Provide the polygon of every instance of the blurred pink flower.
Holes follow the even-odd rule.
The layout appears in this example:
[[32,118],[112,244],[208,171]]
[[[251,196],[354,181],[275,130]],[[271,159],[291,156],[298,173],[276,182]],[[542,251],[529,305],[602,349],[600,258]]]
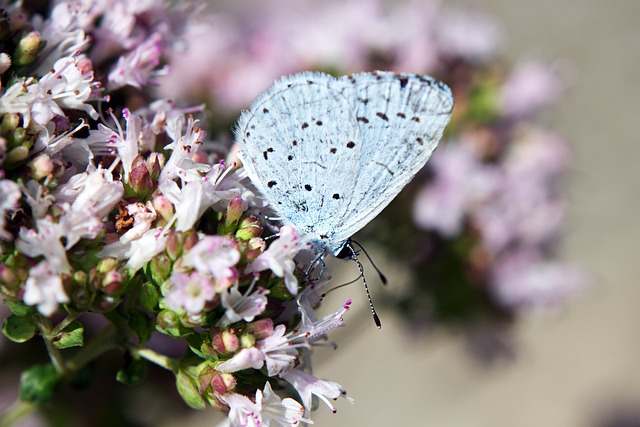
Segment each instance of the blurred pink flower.
[[209,278],[193,270],[190,274],[176,273],[172,274],[169,280],[169,290],[164,299],[172,309],[183,309],[188,313],[194,315],[200,314],[207,303],[213,300],[216,294],[215,289]]
[[563,93],[565,86],[556,72],[551,66],[538,62],[529,61],[519,64],[511,73],[502,87],[500,95],[501,107],[501,113],[506,116],[515,117],[521,117],[534,114],[556,102]]
[[547,260],[533,250],[521,250],[511,252],[505,256],[498,259],[492,267],[492,289],[498,300],[503,304],[512,308],[526,308],[543,309],[559,307],[570,297],[590,282],[588,275],[582,269],[556,261]]

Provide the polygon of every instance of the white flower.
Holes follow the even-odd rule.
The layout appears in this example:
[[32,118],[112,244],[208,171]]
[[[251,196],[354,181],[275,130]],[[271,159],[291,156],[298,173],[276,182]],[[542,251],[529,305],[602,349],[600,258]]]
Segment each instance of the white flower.
[[331,381],[319,379],[298,369],[294,369],[280,376],[295,388],[302,400],[302,402],[308,413],[312,406],[312,396],[315,395],[327,405],[335,414],[336,410],[328,399],[335,400],[339,397],[343,397],[351,403],[354,400],[347,396],[343,388],[337,383]]
[[210,168],[209,172],[203,177],[198,174],[197,170],[199,164],[184,160],[181,165],[191,164],[195,167],[187,171],[180,169],[178,173],[182,180],[182,187],[172,180],[160,180],[159,189],[175,206],[176,230],[183,231],[191,229],[206,210],[215,205],[227,207],[229,201],[235,197],[240,195],[242,190],[238,188],[231,188],[220,186],[230,170],[221,163]]
[[220,236],[206,236],[190,249],[190,250],[184,257],[184,265],[195,268],[198,272],[209,274],[215,278],[218,285],[223,288],[230,286],[238,277],[238,273],[235,266],[240,259],[240,253],[238,250],[236,242],[232,239]]
[[26,255],[33,258],[40,256],[44,256],[49,263],[50,267],[59,272],[66,272],[70,271],[70,266],[66,257],[66,252],[60,240],[63,235],[60,225],[52,221],[50,217],[45,217],[37,220],[37,230],[21,228],[16,244],[17,248]]
[[18,205],[21,195],[20,189],[18,185],[12,181],[8,180],[0,180],[0,240],[10,240],[12,236],[10,233],[5,230],[6,214],[13,211],[18,208]]
[[275,426],[297,426],[301,423],[312,423],[312,420],[303,418],[304,408],[300,403],[290,398],[281,399],[272,389],[269,383],[265,383],[264,392],[256,389],[255,403],[247,397],[236,393],[232,393],[221,396],[221,400],[229,406],[229,413],[227,423],[230,427],[247,427],[251,426],[258,427],[267,427],[273,424]]
[[269,269],[278,277],[283,277],[288,291],[293,295],[297,295],[298,281],[294,274],[295,266],[293,259],[301,247],[297,232],[293,227],[287,226],[283,226],[280,230],[280,237],[272,243],[266,251],[258,256],[247,268],[245,272],[257,272]]
[[239,352],[230,359],[217,365],[216,369],[221,372],[226,372],[230,373],[249,368],[260,369],[266,363],[269,376],[273,376],[281,373],[293,367],[299,355],[297,349],[302,347],[307,348],[309,346],[306,340],[300,340],[299,334],[295,333],[285,334],[287,328],[283,325],[277,325],[272,335],[256,342],[254,347],[244,349]]
[[214,287],[210,280],[194,270],[191,274],[173,273],[170,279],[170,287],[169,291],[165,297],[165,300],[172,309],[184,309],[187,313],[196,315],[201,313],[207,303],[213,300],[216,294]]
[[102,250],[98,252],[98,256],[103,257],[114,257],[118,259],[128,259],[127,263],[127,267],[135,271],[141,268],[155,256],[164,250],[166,246],[167,236],[161,227],[150,229],[139,238],[135,240],[125,242],[119,241],[106,245]]
[[223,327],[232,323],[242,320],[246,322],[251,322],[254,318],[265,310],[267,303],[266,295],[270,292],[259,286],[253,293],[251,288],[246,291],[244,295],[239,292],[237,282],[221,294],[221,304],[226,309],[223,320],[221,319],[219,327]]
[[56,266],[51,265],[46,259],[34,267],[30,269],[28,278],[26,282],[25,292],[23,298],[24,303],[28,305],[37,305],[38,311],[45,316],[50,316],[56,312],[59,303],[64,303],[69,302],[69,298],[64,290],[61,279]]
[[108,77],[109,85],[109,89],[114,90],[129,85],[138,88],[140,88],[150,82],[155,77],[168,74],[168,68],[156,69],[160,63],[160,57],[163,47],[163,42],[160,34],[154,33],[145,41],[139,45],[133,50],[124,55],[119,57],[117,65],[110,73]]
[[167,135],[171,138],[172,142],[164,147],[165,150],[172,150],[171,156],[167,161],[163,169],[159,178],[160,183],[177,178],[179,170],[183,167],[183,163],[190,161],[193,157],[201,144],[205,134],[203,130],[196,126],[197,121],[190,116],[186,120],[183,115],[179,115],[167,121],[165,128]]
[[124,243],[139,238],[150,229],[153,222],[157,217],[157,213],[151,201],[149,201],[145,204],[138,202],[127,205],[126,208],[128,214],[133,217],[134,221],[133,225],[126,233],[121,236],[120,241]]
[[60,224],[67,239],[66,249],[70,248],[82,238],[94,239],[104,226],[102,219],[111,212],[124,193],[124,189],[120,181],[114,181],[110,171],[101,168],[94,171],[82,174],[84,179],[75,180],[74,184],[82,183],[80,187],[75,188],[81,191],[76,193],[73,203],[66,203],[62,205],[64,213],[60,219]]

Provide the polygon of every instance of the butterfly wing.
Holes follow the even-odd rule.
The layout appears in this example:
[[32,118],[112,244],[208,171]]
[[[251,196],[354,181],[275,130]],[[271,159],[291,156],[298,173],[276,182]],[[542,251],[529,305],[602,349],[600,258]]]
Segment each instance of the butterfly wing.
[[241,158],[248,175],[285,223],[310,236],[315,245],[335,251],[341,243],[363,227],[391,202],[400,191],[425,164],[439,140],[450,117],[453,101],[450,90],[429,76],[378,72],[357,74],[336,79],[323,73],[303,73],[282,78],[255,100],[250,109],[240,116],[236,137],[242,148]]
[[308,72],[282,78],[255,100],[248,111],[243,112],[239,120],[236,135],[241,147],[241,160],[249,177],[258,189],[267,199],[276,213],[283,218],[283,222],[293,226],[302,234],[310,235],[310,240],[317,241],[328,239],[333,227],[330,218],[346,217],[346,202],[341,205],[337,202],[345,199],[345,189],[355,189],[357,176],[355,172],[360,150],[348,149],[351,144],[360,146],[360,129],[352,118],[353,108],[349,100],[337,90],[327,84],[335,79],[325,74]]
[[426,163],[442,136],[453,109],[453,99],[450,89],[445,85],[428,76],[412,74],[398,74],[387,72],[374,72],[342,77],[332,85],[353,103],[355,120],[359,128],[363,145],[357,165],[355,184],[347,207],[340,210],[347,213],[338,225],[332,238],[338,241],[347,239],[369,222],[383,210]]

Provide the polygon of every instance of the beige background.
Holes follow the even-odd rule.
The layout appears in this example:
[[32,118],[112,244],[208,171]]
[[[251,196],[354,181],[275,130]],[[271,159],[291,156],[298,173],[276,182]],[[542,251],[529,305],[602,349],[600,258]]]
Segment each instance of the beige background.
[[[339,350],[319,349],[316,353],[316,375],[340,382],[357,402],[353,405],[338,400],[336,416],[323,405],[312,416],[318,426],[386,426],[395,425],[428,426],[602,426],[602,420],[620,408],[636,413],[636,425],[640,425],[640,284],[638,279],[640,244],[639,207],[640,149],[638,133],[640,126],[640,1],[478,0],[469,4],[495,17],[503,26],[508,39],[505,48],[511,61],[526,55],[550,59],[561,58],[573,65],[574,86],[554,114],[552,126],[569,140],[576,156],[569,184],[569,220],[562,253],[565,260],[586,266],[597,276],[597,286],[572,302],[564,312],[530,316],[518,323],[515,334],[519,349],[517,360],[488,368],[473,363],[461,338],[444,334],[411,337],[389,312],[382,312],[384,327],[380,332],[372,325],[361,290],[352,287],[334,295],[339,301],[349,296],[363,310],[348,315],[348,326],[333,336],[340,346]],[[212,425],[212,411],[195,417],[193,425]]]

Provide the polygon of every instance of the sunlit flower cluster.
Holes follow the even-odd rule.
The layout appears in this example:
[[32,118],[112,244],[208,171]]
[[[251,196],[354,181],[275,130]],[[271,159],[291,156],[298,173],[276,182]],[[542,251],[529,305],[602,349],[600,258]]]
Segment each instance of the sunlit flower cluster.
[[[101,354],[114,349],[125,349],[129,360],[152,362],[174,373],[179,394],[189,406],[200,409],[210,405],[228,414],[229,425],[296,425],[311,422],[312,396],[320,398],[335,412],[332,401],[341,396],[350,401],[339,384],[311,376],[308,353],[313,345],[342,323],[350,301],[322,319],[315,316],[320,282],[303,287],[294,259],[302,248],[295,228],[283,227],[268,241],[264,240],[259,195],[254,193],[226,147],[209,139],[197,117],[204,106],[182,107],[154,94],[157,78],[170,72],[164,58],[184,43],[180,35],[201,9],[161,0],[98,2],[80,0],[52,2],[48,17],[18,4],[2,11],[0,123],[0,297],[11,311],[4,323],[3,333],[14,342],[25,342],[38,335],[45,341],[51,365],[26,368],[21,395],[26,404],[49,402],[56,387]],[[170,336],[185,353],[172,359],[146,346],[153,335]],[[103,314],[107,326],[101,334],[91,333],[89,312]],[[123,366],[117,380],[135,383],[134,364]],[[64,349],[82,347],[70,357]]]

